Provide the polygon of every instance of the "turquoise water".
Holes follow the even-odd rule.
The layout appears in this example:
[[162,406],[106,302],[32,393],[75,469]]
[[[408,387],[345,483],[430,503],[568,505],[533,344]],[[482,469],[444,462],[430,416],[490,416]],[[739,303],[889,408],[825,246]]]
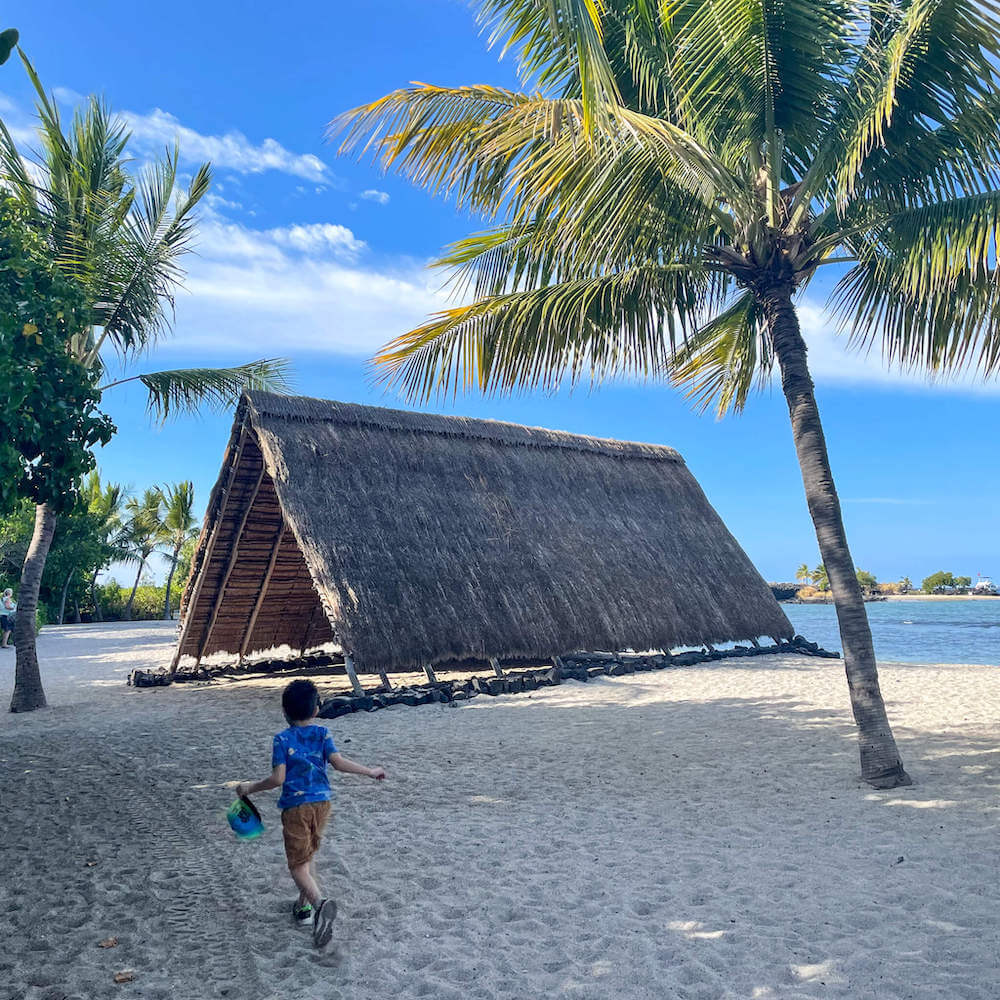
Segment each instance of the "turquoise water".
[[[1000,664],[1000,598],[969,601],[890,601],[866,604],[877,657],[887,661],[964,663],[994,665]],[[828,649],[840,651],[841,647],[834,608],[830,605],[783,604],[783,609],[798,633]]]

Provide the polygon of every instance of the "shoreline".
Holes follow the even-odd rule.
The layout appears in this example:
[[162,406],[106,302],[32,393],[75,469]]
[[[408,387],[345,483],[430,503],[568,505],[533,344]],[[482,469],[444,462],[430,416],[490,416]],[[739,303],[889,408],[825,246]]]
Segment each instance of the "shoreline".
[[[899,594],[892,595],[887,594],[865,599],[865,603],[880,603],[884,601],[895,602],[920,601],[980,601],[985,602],[1000,601],[1000,595],[983,595],[931,594],[914,593],[905,595]],[[832,597],[824,597],[796,598],[778,601],[782,604],[804,604],[833,605],[834,601]]]

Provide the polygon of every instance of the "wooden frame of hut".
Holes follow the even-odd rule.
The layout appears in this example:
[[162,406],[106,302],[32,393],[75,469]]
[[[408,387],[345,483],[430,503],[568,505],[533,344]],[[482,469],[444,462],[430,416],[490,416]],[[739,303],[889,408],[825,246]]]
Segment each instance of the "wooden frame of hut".
[[207,656],[225,652],[243,661],[249,654],[283,645],[302,651],[333,641],[340,645],[357,688],[355,671],[381,673],[426,669],[456,661],[547,660],[575,650],[665,649],[793,635],[791,626],[760,575],[707,500],[681,456],[671,448],[586,437],[518,425],[252,392],[240,402],[219,480],[213,490],[183,601],[181,636],[170,673],[196,669]]

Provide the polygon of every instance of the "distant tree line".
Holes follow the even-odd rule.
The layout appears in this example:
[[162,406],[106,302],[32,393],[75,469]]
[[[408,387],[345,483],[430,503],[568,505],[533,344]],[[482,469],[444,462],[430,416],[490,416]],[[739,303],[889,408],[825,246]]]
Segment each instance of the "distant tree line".
[[[104,483],[94,470],[81,480],[74,505],[59,518],[42,578],[38,615],[39,623],[171,618],[186,584],[199,526],[194,509],[194,490],[191,481],[150,488],[133,497],[118,483]],[[16,593],[22,566],[34,526],[34,508],[29,500],[22,500],[7,517],[0,519],[0,587],[12,587]],[[135,574],[124,587],[114,579],[98,584],[99,576],[114,563],[135,567]],[[164,585],[154,585],[149,575],[149,561],[156,553],[166,558],[169,568]]]
[[[920,589],[924,594],[963,592],[971,590],[972,580],[970,576],[955,576],[951,572],[937,571],[923,580]],[[879,583],[875,575],[867,571],[856,569],[856,576],[863,593],[870,594],[905,594],[914,590],[910,577],[903,577],[900,581]],[[795,579],[803,584],[799,596],[811,596],[811,593],[801,593],[808,588],[812,592],[826,593],[830,588],[829,580],[824,565],[821,563],[813,569],[803,562],[796,571]]]

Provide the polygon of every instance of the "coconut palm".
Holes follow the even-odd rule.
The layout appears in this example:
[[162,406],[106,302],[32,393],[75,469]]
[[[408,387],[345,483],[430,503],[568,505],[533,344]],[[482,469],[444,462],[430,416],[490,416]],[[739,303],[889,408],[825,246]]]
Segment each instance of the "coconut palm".
[[490,87],[410,86],[342,116],[331,126],[347,150],[367,151],[382,164],[500,224],[454,245],[442,258],[467,300],[387,345],[375,359],[376,374],[414,401],[467,388],[493,393],[621,375],[667,376],[718,413],[742,409],[754,388],[768,384],[777,365],[810,510],[835,599],[864,778],[879,787],[908,783],[884,709],[867,618],[847,541],[794,300],[817,271],[832,267],[841,276],[830,305],[857,347],[880,345],[889,363],[943,371],[975,358],[986,373],[1000,367],[1000,284],[996,279],[1000,89],[997,6],[977,0],[669,0],[480,0],[482,19],[519,58],[525,93]]
[[[173,370],[126,375],[111,380],[105,372],[129,368],[170,329],[174,294],[183,279],[181,260],[190,249],[195,225],[194,210],[210,185],[211,172],[208,163],[196,170],[186,192],[178,189],[178,152],[176,148],[133,178],[128,171],[129,130],[98,98],[89,99],[65,130],[55,101],[47,95],[29,61],[21,55],[38,98],[40,152],[34,165],[22,157],[5,125],[0,121],[0,183],[21,203],[46,240],[53,258],[65,272],[84,284],[90,300],[93,324],[72,335],[66,349],[108,389],[129,381],[140,381],[147,390],[150,411],[159,418],[208,406],[230,406],[245,388],[267,388],[280,391],[286,386],[285,362],[264,359],[233,368]],[[36,653],[34,631],[26,623],[33,620],[42,571],[55,527],[55,513],[46,505],[39,506],[19,592],[20,609],[16,634],[17,663],[11,711],[25,711],[45,705]]]
[[179,563],[182,549],[187,542],[198,535],[197,521],[194,514],[194,489],[192,481],[184,481],[171,486],[165,486],[159,489],[162,505],[161,534],[167,547],[170,568],[166,583],[166,593],[164,607],[164,620],[170,620],[172,616],[170,604],[172,580]]
[[803,563],[798,568],[795,575],[795,579],[799,581],[808,582],[812,580],[812,573],[807,564]]
[[93,516],[106,557],[104,564],[94,567],[91,572],[89,587],[95,621],[102,621],[103,617],[97,590],[97,577],[108,562],[127,559],[127,540],[122,515],[126,492],[120,484],[102,482],[98,470],[93,470],[85,479],[82,494],[89,511]]
[[125,621],[131,620],[133,604],[142,575],[147,566],[147,560],[165,540],[164,530],[161,515],[163,499],[158,488],[147,488],[139,498],[131,497],[125,502],[125,510],[127,518],[125,526],[126,560],[137,564],[138,568],[133,586],[122,616]]

